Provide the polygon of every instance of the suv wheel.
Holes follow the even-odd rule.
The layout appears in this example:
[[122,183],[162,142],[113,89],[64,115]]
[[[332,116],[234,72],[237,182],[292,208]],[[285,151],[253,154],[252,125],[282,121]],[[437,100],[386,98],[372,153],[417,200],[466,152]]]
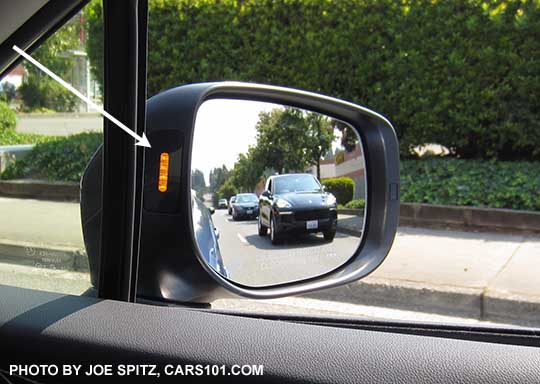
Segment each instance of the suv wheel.
[[336,232],[335,228],[334,230],[328,230],[323,232],[324,239],[327,241],[331,241],[330,242],[334,240]]
[[270,236],[272,244],[274,244],[275,245],[280,243],[280,235],[277,233],[275,219],[272,215],[271,217],[270,224]]
[[268,228],[262,224],[261,220],[261,216],[259,213],[258,222],[258,235],[261,236],[266,236],[267,234]]

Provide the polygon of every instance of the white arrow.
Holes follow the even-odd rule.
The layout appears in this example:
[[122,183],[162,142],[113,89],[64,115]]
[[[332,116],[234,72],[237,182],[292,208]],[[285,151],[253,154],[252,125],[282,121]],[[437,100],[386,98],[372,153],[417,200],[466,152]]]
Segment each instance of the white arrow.
[[14,44],[13,49],[18,53],[33,64],[70,91],[91,107],[93,109],[100,113],[105,117],[122,129],[131,136],[137,140],[136,145],[150,148],[151,146],[145,134],[143,133],[142,137],[138,135],[121,122],[107,112],[77,90],[71,85],[63,80],[51,71]]

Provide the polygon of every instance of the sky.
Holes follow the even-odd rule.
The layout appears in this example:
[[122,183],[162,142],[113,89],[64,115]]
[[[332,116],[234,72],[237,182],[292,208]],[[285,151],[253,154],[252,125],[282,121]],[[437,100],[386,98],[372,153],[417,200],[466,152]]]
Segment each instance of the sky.
[[204,173],[207,184],[209,183],[209,174],[211,169],[225,164],[228,169],[232,168],[240,153],[245,153],[249,146],[256,144],[256,131],[255,127],[258,120],[259,112],[267,112],[283,106],[276,104],[246,100],[220,99],[213,99],[203,103],[199,109],[196,117],[192,156],[192,169],[199,169]]
[[[199,109],[196,116],[192,155],[192,170],[197,169],[201,170],[204,174],[207,185],[209,184],[209,174],[211,169],[225,165],[231,170],[240,153],[246,153],[250,145],[256,144],[256,124],[259,119],[259,112],[268,112],[276,108],[283,108],[283,105],[247,100],[221,99],[212,99],[204,102]],[[334,150],[340,143],[340,136],[332,144]],[[335,134],[340,134],[336,129]]]

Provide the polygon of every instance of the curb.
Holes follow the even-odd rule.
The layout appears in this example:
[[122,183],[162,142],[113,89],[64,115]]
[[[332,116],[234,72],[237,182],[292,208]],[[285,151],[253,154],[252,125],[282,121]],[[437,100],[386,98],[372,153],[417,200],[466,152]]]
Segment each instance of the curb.
[[[362,237],[362,230],[358,230],[356,227],[340,225],[339,215],[338,217],[337,232],[343,233],[352,236],[358,237]],[[360,209],[338,209],[338,214],[360,216],[364,217],[364,210]]]
[[467,288],[448,286],[437,286],[421,283],[368,277],[360,281],[343,286],[309,294],[303,296],[316,299],[337,301],[345,303],[378,306],[411,311],[417,311],[462,317],[482,318],[482,288]]
[[[368,277],[363,280],[343,286],[303,295],[305,297],[322,300],[328,300],[345,303],[376,306],[411,311],[417,311],[457,317],[463,317],[526,326],[540,327],[540,297],[502,292],[488,289],[435,285],[416,282]],[[84,250],[74,247],[38,245],[31,243],[0,240],[0,262],[4,262],[41,268],[66,270],[78,272],[89,272],[88,260]]]
[[[540,212],[532,211],[524,211],[507,209],[485,208],[462,206],[435,205],[420,203],[400,203],[399,225],[427,228],[451,228],[461,230],[468,229],[498,232],[527,233],[540,233]],[[339,209],[337,213],[360,216],[363,215],[363,210],[357,209]]]
[[464,317],[523,326],[540,327],[540,297],[507,293],[488,289],[448,286],[429,285],[424,283],[368,277],[363,280],[340,287],[318,292],[310,293],[302,296],[315,299],[328,300],[351,304],[368,305],[411,311],[418,311],[455,317]]
[[41,245],[25,242],[17,242],[5,240],[0,240],[0,261],[3,262],[49,269],[60,269],[81,272],[89,272],[88,260],[85,251],[79,248],[62,246]]
[[364,210],[362,209],[352,209],[344,208],[342,209],[338,209],[338,214],[341,213],[341,214],[350,215],[360,216],[364,216]]
[[516,293],[511,293],[487,289],[484,295],[483,308],[483,317],[487,320],[497,322],[506,322],[525,326],[540,327],[540,297]]
[[340,233],[341,233],[356,237],[362,237],[362,231],[357,230],[346,227],[340,227],[339,224],[339,220],[338,222],[338,226],[336,227],[336,231]]
[[23,179],[17,180],[0,180],[0,196],[20,198],[30,198],[46,200],[63,201],[80,201],[80,188],[79,183],[71,182],[54,182],[39,180]]
[[461,228],[490,230],[495,231],[528,232],[532,232],[536,233],[540,232],[540,212],[530,211],[523,211],[507,209],[483,208],[460,206],[454,206],[436,205],[416,203],[401,203],[400,208],[399,225],[406,226],[434,227],[447,226]]

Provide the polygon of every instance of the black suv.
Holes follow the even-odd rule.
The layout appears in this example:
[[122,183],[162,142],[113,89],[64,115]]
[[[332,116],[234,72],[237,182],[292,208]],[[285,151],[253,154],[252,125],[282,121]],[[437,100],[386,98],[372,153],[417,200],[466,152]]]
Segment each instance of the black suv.
[[337,221],[337,207],[336,198],[330,193],[326,192],[317,179],[310,174],[286,174],[272,176],[267,179],[265,190],[259,198],[259,209],[258,232],[260,236],[266,235],[269,227],[271,240],[273,244],[279,243],[285,233],[311,233],[322,232],[326,241],[332,241],[335,237]]

